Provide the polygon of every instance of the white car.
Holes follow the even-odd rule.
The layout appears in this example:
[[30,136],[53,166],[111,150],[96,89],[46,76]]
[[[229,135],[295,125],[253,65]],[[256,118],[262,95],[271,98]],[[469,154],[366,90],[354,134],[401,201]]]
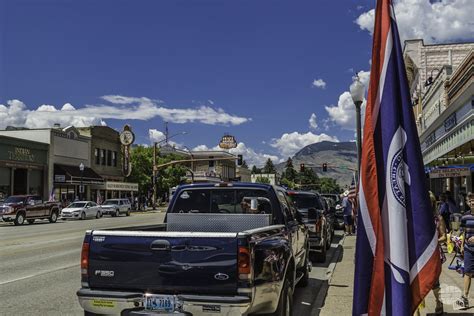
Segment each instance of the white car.
[[104,201],[104,202],[101,206],[103,215],[110,215],[116,217],[120,215],[121,214],[125,214],[126,216],[130,216],[131,206],[130,201],[127,199],[109,199]]
[[61,217],[63,220],[70,219],[79,219],[83,220],[87,218],[98,218],[102,217],[101,207],[94,202],[90,201],[77,201],[62,209],[61,213]]

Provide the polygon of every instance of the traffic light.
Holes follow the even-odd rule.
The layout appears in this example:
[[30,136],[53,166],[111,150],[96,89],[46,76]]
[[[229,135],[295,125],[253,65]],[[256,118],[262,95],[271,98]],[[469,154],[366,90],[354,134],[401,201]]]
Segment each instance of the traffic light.
[[327,172],[327,163],[323,163],[322,168],[323,172]]
[[302,163],[300,165],[300,172],[304,172],[305,170],[305,165],[306,164]]
[[242,166],[243,164],[243,155],[237,155],[238,159],[237,164],[238,166]]

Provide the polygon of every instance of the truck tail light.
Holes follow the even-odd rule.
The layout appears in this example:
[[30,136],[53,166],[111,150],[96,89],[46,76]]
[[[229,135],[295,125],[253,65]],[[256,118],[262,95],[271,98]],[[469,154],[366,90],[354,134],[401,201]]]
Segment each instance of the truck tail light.
[[81,257],[81,274],[83,277],[87,277],[88,276],[89,260],[89,243],[84,242],[82,246]]
[[249,249],[246,247],[239,247],[238,258],[238,267],[239,275],[249,275],[251,272],[251,258]]

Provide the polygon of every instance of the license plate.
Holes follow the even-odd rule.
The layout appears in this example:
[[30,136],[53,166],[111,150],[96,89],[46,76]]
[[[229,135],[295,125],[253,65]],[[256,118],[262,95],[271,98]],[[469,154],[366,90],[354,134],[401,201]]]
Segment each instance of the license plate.
[[163,295],[147,294],[145,297],[145,309],[148,310],[157,311],[170,312],[174,312],[175,308],[175,297],[171,295]]

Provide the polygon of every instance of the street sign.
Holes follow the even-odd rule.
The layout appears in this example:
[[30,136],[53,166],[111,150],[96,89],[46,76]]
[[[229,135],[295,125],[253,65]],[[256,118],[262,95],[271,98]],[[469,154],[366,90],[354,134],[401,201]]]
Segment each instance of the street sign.
[[470,169],[466,167],[462,168],[441,168],[432,170],[429,174],[429,177],[433,179],[436,178],[445,178],[458,177],[469,176],[470,174]]

